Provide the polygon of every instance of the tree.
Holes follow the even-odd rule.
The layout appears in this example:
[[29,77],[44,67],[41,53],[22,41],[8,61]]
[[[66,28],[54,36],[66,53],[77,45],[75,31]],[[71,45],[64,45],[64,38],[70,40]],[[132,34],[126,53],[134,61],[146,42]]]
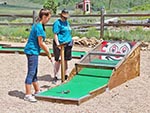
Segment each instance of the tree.
[[72,1],[70,0],[63,0],[63,4],[67,5],[68,4]]
[[43,8],[51,10],[54,14],[56,14],[58,5],[55,5],[57,4],[53,1],[55,0],[48,0],[44,3]]
[[112,0],[109,0],[109,10],[111,8]]

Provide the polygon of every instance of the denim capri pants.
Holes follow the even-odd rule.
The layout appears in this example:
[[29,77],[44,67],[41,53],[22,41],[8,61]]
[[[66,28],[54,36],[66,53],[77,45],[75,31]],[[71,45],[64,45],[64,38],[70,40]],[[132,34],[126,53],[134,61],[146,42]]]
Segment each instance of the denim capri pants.
[[36,82],[37,81],[37,77],[38,63],[38,55],[25,55],[27,56],[28,64],[28,70],[27,75],[25,81],[26,84],[32,84],[32,82]]

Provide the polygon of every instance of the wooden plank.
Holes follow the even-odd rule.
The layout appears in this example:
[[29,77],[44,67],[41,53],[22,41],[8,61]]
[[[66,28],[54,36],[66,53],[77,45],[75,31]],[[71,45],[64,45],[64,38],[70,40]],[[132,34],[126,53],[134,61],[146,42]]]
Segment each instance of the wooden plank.
[[149,27],[150,25],[149,23],[141,24],[143,23],[135,24],[130,23],[132,24],[128,23],[111,23],[113,24],[107,23],[109,24],[105,23],[104,26],[118,26],[116,27],[121,26],[140,26]]
[[22,51],[12,51],[4,50],[0,50],[0,53],[4,53],[17,54],[24,54],[24,52]]
[[102,87],[100,87],[90,92],[90,96],[91,94],[93,98],[94,97],[106,91],[106,88],[109,86],[106,85]]
[[60,53],[61,55],[61,81],[64,82],[65,80],[65,69],[66,69],[65,65],[64,52],[64,50],[65,52],[64,47],[66,44],[62,44],[57,47],[61,47]]
[[0,46],[6,47],[10,47],[12,45],[10,44],[0,44]]
[[119,67],[118,65],[117,67],[114,71],[111,77],[110,76],[110,80],[108,84],[109,89],[111,89],[119,85],[120,85],[128,80],[129,80],[136,77],[140,75],[140,48],[139,43],[138,45],[137,43],[138,47],[134,48],[129,55],[129,56],[126,57],[128,58],[123,59],[123,63],[122,61],[120,65],[119,63]]
[[[76,69],[77,68],[73,68],[69,75],[68,80],[67,78],[68,82],[70,80],[77,74]],[[82,68],[83,67],[78,67],[78,71],[80,71]]]
[[0,23],[0,25],[4,25],[17,26],[24,26],[22,25],[29,26],[30,26],[34,23]]
[[40,97],[36,96],[35,95],[36,99],[41,100],[52,102],[57,103],[70,104],[74,104],[79,105],[79,100],[74,100],[68,99],[70,100],[57,98],[44,97]]
[[102,46],[102,44],[103,40],[102,40],[98,43],[100,44],[98,44],[89,52],[95,51],[99,51],[101,46]]
[[[149,23],[148,23],[141,24],[143,23],[135,24],[130,23],[132,24],[128,23],[111,23],[113,24],[107,23],[109,24],[105,23],[104,22],[104,26],[140,26],[149,27],[150,25]],[[32,23],[0,23],[0,25],[5,25],[16,26],[20,26],[24,25],[25,26],[30,26],[34,24]],[[89,26],[90,27],[95,26],[99,26],[102,24],[71,24],[71,26],[80,26],[84,27]],[[52,26],[52,24],[47,24],[44,26]]]
[[124,57],[126,55],[124,54],[120,54],[114,53],[116,54],[112,53],[109,53],[97,51],[93,51],[89,52],[89,55],[103,55],[116,56]]
[[89,53],[88,53],[82,57],[80,61],[80,63],[83,63],[91,61],[89,59]]
[[150,16],[150,14],[104,14],[104,16],[109,17],[131,17],[136,16],[134,17],[141,16]]
[[111,70],[115,68],[115,66],[109,65],[98,64],[84,63],[77,63],[75,64],[76,72],[76,73],[80,72],[78,70],[78,68],[85,68],[83,67],[90,68],[96,68],[107,69],[111,69]]
[[[150,14],[104,14],[104,16],[109,17],[125,17],[138,16],[150,16]],[[32,15],[27,15],[13,14],[0,14],[0,17],[18,17],[31,18],[34,16]],[[70,17],[99,17],[102,15],[100,14],[92,14],[88,15],[70,15]],[[60,16],[56,15],[52,15],[52,17],[55,17],[56,18]]]

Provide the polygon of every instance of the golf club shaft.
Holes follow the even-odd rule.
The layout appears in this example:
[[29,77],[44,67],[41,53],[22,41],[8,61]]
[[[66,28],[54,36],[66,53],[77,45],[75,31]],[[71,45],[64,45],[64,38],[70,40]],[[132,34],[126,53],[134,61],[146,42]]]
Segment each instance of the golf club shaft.
[[[57,76],[58,78],[57,71],[53,62],[54,61],[50,61],[54,70],[54,75]],[[55,74],[56,74],[57,75],[55,75]]]

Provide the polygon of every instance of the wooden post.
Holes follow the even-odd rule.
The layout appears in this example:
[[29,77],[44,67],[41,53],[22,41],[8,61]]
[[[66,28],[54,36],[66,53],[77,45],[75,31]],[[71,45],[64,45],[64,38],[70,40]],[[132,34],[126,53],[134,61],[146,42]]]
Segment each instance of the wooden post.
[[64,43],[57,46],[60,47],[61,47],[60,56],[61,54],[61,81],[64,82],[65,80],[65,67],[66,69],[65,65],[64,52],[64,46],[68,43]]
[[36,21],[36,13],[33,9],[33,18],[32,16],[33,20],[33,25]]
[[100,22],[101,20],[100,24],[101,22],[100,27],[100,37],[102,40],[104,33],[104,10],[105,10],[102,6],[101,11],[101,18]]

